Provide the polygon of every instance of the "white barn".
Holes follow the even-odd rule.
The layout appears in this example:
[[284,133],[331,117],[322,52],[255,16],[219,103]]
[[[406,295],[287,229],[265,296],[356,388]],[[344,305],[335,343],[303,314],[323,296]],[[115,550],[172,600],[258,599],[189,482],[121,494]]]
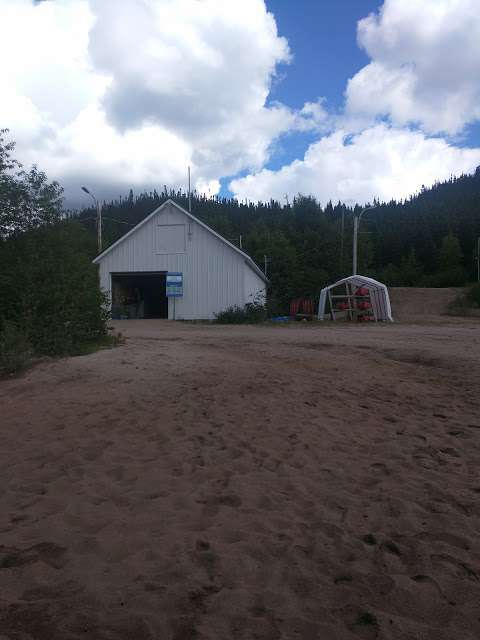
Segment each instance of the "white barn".
[[[169,199],[117,241],[96,257],[93,262],[99,265],[100,285],[111,301],[113,317],[160,318],[193,320],[198,319],[213,319],[215,314],[233,305],[243,306],[253,300],[266,297],[267,278],[249,256],[173,201]],[[166,297],[167,274],[169,274],[181,274],[183,289],[181,297]]]

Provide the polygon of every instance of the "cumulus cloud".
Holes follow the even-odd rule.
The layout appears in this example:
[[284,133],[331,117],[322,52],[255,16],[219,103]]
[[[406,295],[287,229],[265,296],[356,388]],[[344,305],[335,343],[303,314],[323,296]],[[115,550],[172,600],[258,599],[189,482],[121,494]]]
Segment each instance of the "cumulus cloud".
[[[231,182],[231,188],[238,198],[255,200],[275,197],[282,200],[286,192],[291,196],[297,193],[314,194],[322,201],[333,200],[366,202],[375,199],[403,198],[417,191],[420,187],[451,176],[473,171],[480,161],[480,150],[455,147],[452,136],[460,134],[468,124],[480,120],[480,12],[477,0],[386,0],[378,12],[358,22],[358,41],[371,58],[371,62],[350,79],[347,85],[345,111],[334,118],[322,113],[323,104],[319,103],[320,119],[328,129],[337,129],[310,146],[303,160],[297,160],[277,171],[263,170]],[[441,134],[445,137],[430,137]]]
[[287,41],[278,36],[274,17],[267,12],[263,0],[250,0],[240,3],[230,3],[219,0],[123,0],[90,0],[97,20],[90,36],[90,53],[94,67],[113,77],[103,101],[109,118],[120,129],[141,126],[146,122],[159,124],[189,136],[196,136],[230,121],[232,115],[252,116],[263,112],[276,66],[280,62],[288,62],[290,56]]
[[347,102],[347,113],[354,116],[389,116],[395,125],[417,124],[428,133],[458,134],[467,124],[480,119],[480,13],[478,0],[385,0],[378,14],[372,14],[358,23],[358,41],[371,58],[371,62],[357,73],[348,83],[346,94]]
[[84,175],[115,190],[117,185],[147,187],[165,183],[184,184],[187,164],[191,164],[199,188],[218,189],[221,176],[261,168],[268,159],[272,141],[293,126],[298,116],[284,105],[267,105],[267,99],[277,66],[291,59],[287,41],[278,35],[275,21],[262,0],[245,0],[240,4],[214,0],[81,0],[46,0],[37,5],[28,0],[0,0],[1,29],[0,56],[5,83],[0,104],[0,123],[12,129],[22,161],[35,161],[67,185]]
[[[0,127],[9,127],[17,143],[18,157],[26,164],[36,163],[66,187],[68,203],[79,204],[83,182],[103,197],[121,195],[131,186],[138,189],[186,185],[186,167],[191,164],[195,187],[208,193],[217,193],[222,178],[248,172],[248,177],[232,181],[232,190],[240,197],[267,199],[300,192],[316,194],[321,200],[401,197],[444,177],[473,169],[479,161],[477,150],[458,149],[447,139],[427,137],[435,133],[459,134],[467,124],[480,118],[480,14],[477,0],[386,0],[380,11],[359,22],[358,41],[372,60],[347,83],[345,114],[330,114],[325,99],[312,97],[299,111],[268,100],[279,65],[288,64],[292,56],[286,39],[278,34],[274,16],[267,11],[265,0],[244,0],[240,3],[211,0],[0,0],[0,66],[2,77]],[[265,169],[281,135],[307,131],[319,137],[303,158],[275,172]],[[377,122],[386,116],[390,126]]]
[[401,199],[413,194],[421,187],[463,172],[471,172],[480,162],[480,149],[461,149],[450,145],[442,138],[428,138],[423,133],[393,128],[384,124],[379,124],[352,136],[343,131],[338,131],[323,138],[310,146],[303,160],[297,160],[277,171],[265,170],[231,182],[231,189],[240,200],[267,200],[273,197],[281,201],[286,193],[291,197],[299,193],[315,195],[324,205],[328,200],[347,202],[371,202],[375,198],[382,200]]

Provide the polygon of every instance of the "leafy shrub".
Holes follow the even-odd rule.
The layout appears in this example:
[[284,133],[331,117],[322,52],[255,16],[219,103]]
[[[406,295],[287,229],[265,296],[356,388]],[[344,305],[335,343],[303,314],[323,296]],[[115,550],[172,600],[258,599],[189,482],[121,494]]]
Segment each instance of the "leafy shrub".
[[450,315],[458,315],[465,316],[477,314],[480,307],[480,283],[475,283],[469,287],[459,295],[449,304],[449,311]]
[[23,330],[11,323],[5,323],[0,333],[0,376],[12,375],[19,372],[27,366],[31,356],[31,348],[27,336]]
[[43,355],[67,355],[81,352],[84,346],[101,340],[106,334],[107,313],[106,300],[100,289],[96,267],[91,264],[92,249],[91,240],[84,228],[75,221],[64,221],[54,225],[46,226],[19,234],[1,241],[0,262],[0,289],[2,293],[2,304],[0,308],[0,323],[12,323],[22,328],[36,354]]
[[480,308],[480,282],[477,282],[469,287],[467,294],[467,299],[473,308]]
[[232,306],[217,314],[215,314],[215,321],[220,324],[255,324],[264,322],[267,316],[266,309],[264,305],[258,302],[251,303],[247,303],[244,307],[237,306],[239,305]]
[[46,175],[35,166],[26,171],[12,155],[15,143],[6,141],[7,130],[0,129],[0,292],[1,296],[0,315],[0,368],[7,373],[16,371],[26,363],[30,354],[61,355],[74,354],[105,338],[107,334],[106,324],[107,320],[106,301],[99,287],[97,269],[90,263],[95,251],[95,238],[76,220],[62,220],[62,188],[56,182],[48,183]]

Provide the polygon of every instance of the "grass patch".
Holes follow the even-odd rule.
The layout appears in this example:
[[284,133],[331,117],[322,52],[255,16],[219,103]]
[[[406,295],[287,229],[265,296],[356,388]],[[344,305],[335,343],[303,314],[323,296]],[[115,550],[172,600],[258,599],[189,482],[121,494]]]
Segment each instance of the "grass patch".
[[[15,325],[7,323],[0,335],[0,379],[14,376],[20,374],[25,370],[34,362],[35,354],[25,333]],[[116,333],[109,333],[95,340],[89,341],[79,345],[64,355],[73,357],[76,356],[88,355],[103,349],[110,349],[124,344],[125,340],[124,336],[120,332]]]
[[85,343],[77,347],[70,355],[75,356],[88,355],[100,350],[114,348],[119,346],[125,343],[125,339],[121,332],[113,334],[110,333],[94,341]]

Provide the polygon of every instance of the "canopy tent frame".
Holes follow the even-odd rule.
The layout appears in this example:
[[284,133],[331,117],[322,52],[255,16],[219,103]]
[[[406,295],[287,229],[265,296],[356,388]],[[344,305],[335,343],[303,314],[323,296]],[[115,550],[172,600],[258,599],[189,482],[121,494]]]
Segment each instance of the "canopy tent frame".
[[[334,321],[338,319],[339,311],[335,307],[335,300],[342,299],[348,301],[348,307],[341,310],[345,312],[349,320],[354,320],[359,309],[357,305],[361,298],[367,299],[371,304],[371,311],[375,322],[382,321],[393,321],[389,296],[386,285],[366,276],[357,275],[344,278],[322,289],[320,296],[318,311],[318,320],[325,320],[325,316],[329,316]],[[356,291],[361,288],[368,289],[368,296],[357,295]],[[344,286],[346,293],[339,294],[335,294],[335,289]],[[326,309],[327,301],[331,310],[326,314]]]

